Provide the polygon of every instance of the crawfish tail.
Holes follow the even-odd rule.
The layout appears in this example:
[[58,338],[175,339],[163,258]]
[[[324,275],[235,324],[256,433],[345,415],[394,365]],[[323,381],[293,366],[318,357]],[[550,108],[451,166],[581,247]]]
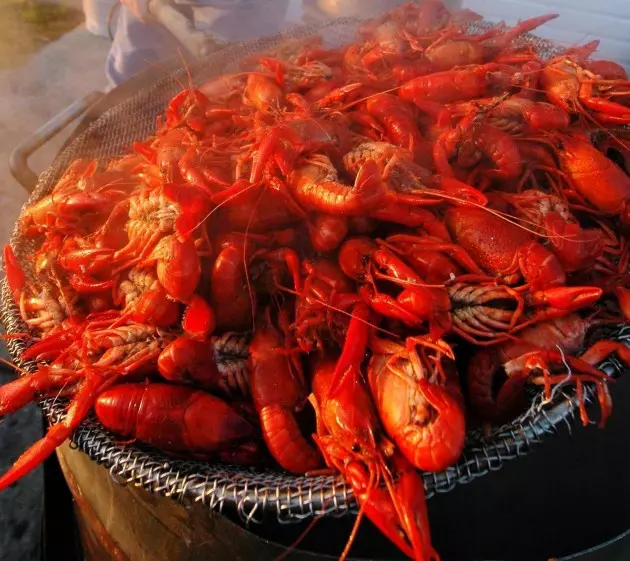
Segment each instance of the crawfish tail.
[[311,166],[306,166],[294,174],[291,184],[294,195],[300,204],[308,209],[333,215],[338,214],[353,216],[362,216],[375,210],[384,202],[387,194],[386,186],[382,179],[376,162],[369,160],[362,167],[357,176],[354,188],[331,180],[318,180],[313,178]]
[[96,414],[104,426],[123,436],[132,436],[139,440],[166,450],[205,453],[216,451],[237,441],[254,437],[256,432],[253,426],[244,419],[226,403],[213,395],[193,388],[163,384],[128,384],[110,389],[99,396],[95,408]]
[[497,39],[494,42],[498,48],[506,48],[517,36],[530,32],[546,23],[559,17],[559,14],[548,14],[527,19],[520,22]]
[[306,439],[301,432],[294,414],[286,408],[278,405],[270,405],[260,410],[260,419],[265,441],[269,450],[278,463],[286,470],[293,473],[300,474],[320,468],[322,464],[322,459],[319,453]]

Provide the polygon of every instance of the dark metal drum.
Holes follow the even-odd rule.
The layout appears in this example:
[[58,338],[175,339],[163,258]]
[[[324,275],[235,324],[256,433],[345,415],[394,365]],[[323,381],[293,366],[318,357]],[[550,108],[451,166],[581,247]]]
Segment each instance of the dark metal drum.
[[[433,540],[445,561],[546,561],[552,558],[564,561],[625,561],[630,559],[630,444],[624,412],[630,405],[630,384],[618,383],[613,389],[616,409],[606,429],[576,427],[572,435],[566,432],[553,437],[536,453],[506,465],[499,471],[429,501]],[[242,560],[271,561],[288,552],[286,559],[296,561],[332,560],[342,549],[352,523],[351,517],[287,525],[270,524],[252,525],[247,530],[229,513],[210,513],[200,505],[183,506],[170,499],[148,493],[131,485],[123,486],[81,452],[64,445],[58,452],[60,463],[74,499],[85,561],[153,561]],[[351,554],[356,558],[378,560],[402,559],[366,520]],[[291,553],[286,549],[306,531],[304,538]]]

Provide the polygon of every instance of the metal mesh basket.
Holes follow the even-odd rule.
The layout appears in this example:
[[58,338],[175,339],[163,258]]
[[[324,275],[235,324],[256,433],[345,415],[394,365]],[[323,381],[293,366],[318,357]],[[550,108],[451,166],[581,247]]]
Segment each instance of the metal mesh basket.
[[[196,501],[218,510],[227,505],[235,508],[244,521],[260,521],[265,513],[275,513],[279,522],[286,523],[318,515],[341,515],[355,511],[356,503],[351,490],[339,476],[299,477],[279,472],[248,469],[243,467],[172,459],[153,449],[139,445],[122,445],[91,416],[73,435],[72,444],[109,469],[114,478],[181,501]],[[265,51],[287,40],[321,35],[326,45],[333,46],[353,40],[360,18],[343,18],[315,25],[298,27],[273,37],[227,46],[199,61],[191,67],[181,69],[107,111],[61,153],[46,172],[41,175],[37,187],[26,204],[31,204],[49,192],[69,164],[77,158],[107,160],[122,154],[131,143],[153,133],[157,116],[162,113],[169,99],[188,83],[188,71],[194,84],[225,73],[238,71],[237,62],[255,52]],[[550,403],[544,403],[541,394],[534,395],[530,409],[510,424],[496,428],[486,438],[479,432],[468,432],[464,454],[456,465],[440,473],[423,473],[427,496],[447,492],[456,486],[501,468],[504,463],[528,453],[561,426],[569,428],[578,404],[572,390],[559,390]],[[27,332],[5,278],[2,285],[0,317],[9,335]],[[28,276],[33,274],[24,258],[34,250],[35,242],[23,238],[16,227],[10,241],[18,258],[24,265]],[[41,403],[49,422],[54,423],[63,418],[66,402],[52,399]],[[19,358],[26,345],[21,339],[9,339],[6,344],[15,362],[27,371],[35,370],[34,363],[22,363]],[[530,35],[522,38],[534,45],[542,57],[553,56],[558,51],[547,41]],[[468,30],[472,34],[487,30],[489,23],[475,22]],[[609,336],[630,340],[630,329],[620,328]],[[620,369],[613,359],[602,367],[612,374]]]

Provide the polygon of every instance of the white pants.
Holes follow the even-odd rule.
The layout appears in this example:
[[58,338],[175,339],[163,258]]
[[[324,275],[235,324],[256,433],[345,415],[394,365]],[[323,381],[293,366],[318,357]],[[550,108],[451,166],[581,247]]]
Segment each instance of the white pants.
[[[224,41],[241,41],[278,33],[288,24],[309,23],[330,18],[379,13],[404,2],[405,0],[206,0],[194,8],[197,28],[207,30],[215,37]],[[114,41],[107,60],[106,72],[112,87],[122,83],[138,72],[164,59],[176,54],[182,45],[159,23],[144,23],[122,6],[119,12]],[[458,6],[462,0],[444,0],[451,7]]]

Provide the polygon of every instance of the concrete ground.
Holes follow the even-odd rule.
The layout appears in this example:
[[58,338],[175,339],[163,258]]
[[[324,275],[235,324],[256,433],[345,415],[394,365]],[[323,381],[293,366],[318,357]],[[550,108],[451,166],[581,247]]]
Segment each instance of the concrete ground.
[[[8,165],[9,155],[18,143],[78,98],[95,89],[105,90],[104,64],[110,45],[109,40],[92,35],[81,25],[34,52],[16,52],[14,43],[9,42],[7,34],[0,34],[0,60],[9,60],[14,63],[0,68],[0,206],[2,217],[0,224],[0,240],[3,245],[10,235],[21,208],[28,194],[11,176]],[[43,473],[40,469],[0,495],[0,561],[29,561],[39,559],[43,487]],[[41,413],[37,407],[32,406],[0,422],[0,473],[6,471],[20,453],[42,434]],[[67,135],[60,135],[31,157],[31,169],[40,174],[52,161]],[[0,370],[0,385],[9,380],[13,375],[7,370]],[[3,27],[11,27],[3,9]],[[23,23],[15,20],[14,24],[17,28]],[[0,0],[1,7],[5,0]]]
[[[3,219],[0,223],[0,239],[7,240],[28,193],[11,177],[8,166],[9,155],[16,145],[75,100],[96,89],[104,90],[107,83],[104,71],[105,60],[110,46],[109,40],[92,35],[81,25],[30,56],[17,67],[0,69],[0,207],[3,211]],[[62,134],[33,155],[30,164],[35,173],[41,173],[52,161],[66,137]],[[0,37],[0,49],[2,49],[2,37]]]

